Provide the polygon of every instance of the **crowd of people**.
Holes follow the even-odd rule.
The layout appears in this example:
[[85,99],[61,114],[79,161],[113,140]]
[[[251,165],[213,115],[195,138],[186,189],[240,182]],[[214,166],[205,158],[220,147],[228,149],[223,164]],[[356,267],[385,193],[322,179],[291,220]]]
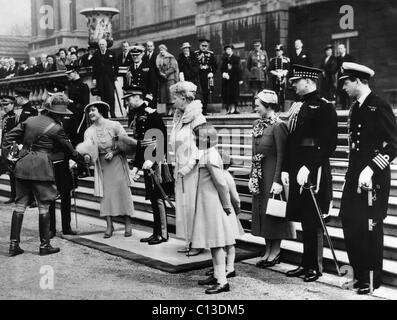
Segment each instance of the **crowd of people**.
[[[63,51],[61,59],[70,82],[67,96],[64,88],[48,88],[50,97],[40,114],[29,103],[30,90],[21,88],[15,90],[17,96],[2,96],[1,101],[5,111],[2,136],[3,160],[10,175],[12,193],[9,203],[17,203],[12,217],[9,254],[13,256],[24,254],[20,246],[20,234],[25,210],[34,197],[39,209],[40,255],[56,254],[60,249],[51,247],[50,240],[55,234],[54,202],[60,193],[63,234],[76,235],[70,226],[70,198],[75,172],[83,173],[90,165],[94,170],[94,195],[101,199],[100,214],[108,222],[104,238],[109,239],[114,235],[113,217],[125,216],[125,237],[131,237],[134,208],[131,185],[143,171],[147,199],[151,202],[153,213],[153,235],[140,241],[149,245],[159,245],[169,240],[166,205],[172,192],[175,196],[176,236],[185,240],[185,247],[178,251],[189,256],[200,255],[204,249],[211,249],[213,268],[198,285],[211,285],[205,293],[214,294],[230,291],[229,279],[236,276],[234,265],[236,239],[244,233],[239,221],[240,201],[234,180],[227,170],[232,163],[229,154],[217,150],[218,139],[216,129],[205,119],[206,108],[210,102],[214,75],[218,68],[214,53],[208,50],[209,40],[201,39],[200,50],[193,52],[189,43],[183,43],[178,59],[169,53],[165,45],[159,45],[160,54],[155,54],[153,42],[147,43],[147,50],[142,46],[123,43],[123,51],[118,58],[108,49],[106,40],[99,41],[98,49],[81,57],[92,62],[94,83],[101,100],[89,104],[89,87],[80,80],[78,66],[66,65],[67,53]],[[350,62],[339,63],[332,55],[332,47],[326,46],[323,69],[313,68],[310,54],[304,50],[301,40],[296,40],[296,54],[289,59],[283,55],[283,46],[277,45],[277,57],[269,59],[258,40],[249,57],[250,85],[255,91],[254,110],[260,118],[252,125],[252,167],[248,186],[253,198],[252,215],[252,234],[266,239],[266,251],[256,265],[260,268],[268,268],[280,262],[282,240],[296,238],[295,222],[302,223],[303,243],[302,262],[298,268],[287,273],[288,277],[304,277],[305,282],[315,281],[323,275],[322,256],[325,215],[329,212],[333,194],[330,160],[337,146],[338,130],[336,108],[324,95],[318,85],[318,78],[338,73],[338,87],[330,80],[322,81],[333,92],[342,91],[355,102],[351,109],[349,125],[350,161],[341,204],[341,215],[348,256],[354,271],[355,287],[360,295],[380,286],[383,256],[383,221],[386,217],[390,184],[390,164],[397,155],[397,123],[391,107],[370,90],[369,83],[375,72],[366,66]],[[241,74],[239,58],[233,54],[233,45],[227,45],[222,62],[222,93],[228,113],[235,113]],[[133,138],[129,137],[120,123],[109,119],[114,117],[114,80],[123,65],[125,70],[124,100],[129,110],[129,126],[133,131]],[[280,95],[288,84],[295,92],[297,102],[293,104],[286,119],[280,119],[278,111],[285,98]],[[168,142],[164,121],[156,109],[162,103],[174,113],[172,131]],[[285,213],[279,217],[268,211],[269,203],[281,194],[287,202]],[[264,88],[268,74],[266,66],[277,81],[274,90]],[[175,167],[169,166],[168,144],[175,155]],[[127,159],[128,154],[135,154],[131,170]],[[14,111],[15,103],[22,108],[18,115]],[[66,184],[64,176],[71,182]]]
[[[54,55],[42,54],[40,58],[30,57],[28,62],[17,63],[13,58],[0,58],[0,79],[8,79],[13,77],[24,76],[57,71],[65,71],[69,67],[87,68],[93,67],[97,88],[103,100],[110,104],[111,110],[111,116],[115,118],[115,88],[114,81],[118,74],[120,67],[129,69],[125,79],[125,83],[143,86],[157,104],[161,110],[172,116],[172,98],[169,90],[170,86],[181,80],[189,81],[198,86],[198,94],[203,102],[204,110],[203,114],[207,116],[208,103],[212,102],[212,95],[215,85],[214,76],[219,71],[221,78],[221,93],[223,108],[227,114],[235,114],[239,113],[237,106],[240,98],[240,87],[243,83],[243,72],[240,58],[234,51],[234,45],[225,45],[220,60],[213,52],[209,50],[210,40],[203,38],[197,51],[193,50],[190,42],[183,43],[179,54],[168,52],[168,48],[163,44],[159,45],[157,52],[153,42],[149,41],[144,45],[137,45],[132,46],[126,41],[121,44],[121,52],[118,56],[108,49],[106,40],[101,41],[98,46],[90,46],[86,48],[70,47],[66,50],[62,48]],[[263,48],[262,40],[255,40],[247,58],[248,86],[254,98],[262,89],[269,89],[276,92],[280,101],[281,109],[284,109],[286,94],[294,92],[287,81],[292,71],[291,66],[295,64],[314,67],[310,52],[304,50],[302,41],[298,39],[295,43],[295,49],[288,58],[285,54],[284,46],[280,44],[275,47],[275,55],[272,59]],[[350,99],[339,85],[337,81],[343,62],[353,62],[354,58],[347,53],[345,44],[339,44],[336,56],[332,45],[325,45],[324,50],[324,56],[318,64],[322,70],[320,91],[323,97],[334,103],[338,102],[344,110],[350,106]],[[142,63],[143,67],[135,68]]]

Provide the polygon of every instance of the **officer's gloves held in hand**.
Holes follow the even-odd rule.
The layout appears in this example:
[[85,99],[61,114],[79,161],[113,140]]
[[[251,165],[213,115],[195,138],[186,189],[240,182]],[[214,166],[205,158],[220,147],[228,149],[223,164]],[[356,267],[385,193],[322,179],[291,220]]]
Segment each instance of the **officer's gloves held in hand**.
[[303,166],[299,171],[297,177],[297,181],[300,186],[303,186],[308,183],[308,180],[310,172],[306,166]]
[[282,184],[285,186],[289,186],[289,173],[286,172],[282,172],[281,175]]
[[358,184],[360,190],[361,187],[369,188],[372,188],[372,178],[374,173],[372,169],[368,166],[360,173]]

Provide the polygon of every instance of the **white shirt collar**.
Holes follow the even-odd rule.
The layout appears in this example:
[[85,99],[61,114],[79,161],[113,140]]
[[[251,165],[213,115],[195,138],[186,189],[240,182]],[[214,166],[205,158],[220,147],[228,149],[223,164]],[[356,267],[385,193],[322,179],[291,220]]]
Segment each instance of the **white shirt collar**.
[[372,92],[370,88],[368,87],[367,86],[364,90],[364,91],[362,95],[358,100],[357,98],[357,103],[358,101],[360,108],[362,105],[370,94]]

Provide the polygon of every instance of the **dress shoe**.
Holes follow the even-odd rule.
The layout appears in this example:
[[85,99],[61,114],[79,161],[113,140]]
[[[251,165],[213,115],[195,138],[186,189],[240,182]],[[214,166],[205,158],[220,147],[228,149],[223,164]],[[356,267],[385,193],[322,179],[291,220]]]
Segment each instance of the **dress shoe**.
[[230,291],[230,287],[228,283],[227,283],[224,285],[217,284],[213,286],[213,287],[206,290],[205,293],[209,295],[212,294],[218,294],[224,292],[228,292]]
[[227,273],[226,277],[227,279],[231,278],[235,278],[236,276],[236,271],[232,271],[232,272]]
[[68,230],[63,232],[63,235],[67,235],[76,236],[77,234],[78,233],[74,231],[71,229]]
[[150,245],[156,245],[160,244],[164,242],[166,242],[169,240],[162,238],[164,237],[159,236],[157,237],[156,237],[147,243]]
[[191,250],[188,248],[183,248],[185,249],[181,249],[176,252],[186,254]]
[[258,262],[257,266],[261,268],[267,268],[275,266],[276,264],[280,264],[280,254],[278,254],[274,259],[270,261],[268,260],[262,260]]
[[108,239],[112,237],[113,236],[114,228],[113,226],[110,233],[105,232],[107,233],[104,234],[104,239]]
[[299,277],[306,274],[306,269],[300,266],[299,268],[298,266],[298,268],[287,272],[286,275],[288,277]]
[[209,276],[207,279],[201,280],[198,281],[198,285],[202,286],[207,285],[216,285],[217,283],[217,279],[212,275],[213,276]]
[[205,275],[208,276],[213,276],[214,274],[214,269],[210,269],[212,270],[207,271]]
[[305,274],[304,278],[304,282],[313,282],[317,280],[322,274],[315,270],[311,269],[309,269]]
[[147,243],[154,239],[155,239],[155,235],[151,235],[150,237],[146,238],[140,240],[141,243]]
[[370,288],[369,284],[361,284],[357,291],[358,296],[359,295],[363,295],[370,294]]
[[10,199],[4,202],[3,204],[7,205],[15,203],[15,199],[11,198]]
[[47,244],[44,246],[40,246],[39,252],[40,256],[43,256],[55,254],[60,252],[60,248],[55,248],[50,245],[51,244]]
[[193,249],[189,251],[188,251],[186,255],[189,257],[197,256],[203,253],[204,251],[204,249]]

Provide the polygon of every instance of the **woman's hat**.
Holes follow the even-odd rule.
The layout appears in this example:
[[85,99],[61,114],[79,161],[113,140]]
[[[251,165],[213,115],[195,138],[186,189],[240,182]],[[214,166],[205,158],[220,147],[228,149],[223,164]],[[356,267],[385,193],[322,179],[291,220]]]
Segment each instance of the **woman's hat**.
[[46,103],[43,108],[49,112],[56,114],[69,115],[73,115],[73,111],[72,113],[68,108],[68,102],[69,100],[65,94],[61,93],[57,93],[53,95],[52,96],[50,102],[51,103]]
[[333,49],[333,45],[332,44],[328,44],[324,46],[324,51],[326,51],[330,49]]
[[257,94],[257,98],[263,103],[266,104],[278,104],[278,97],[275,91],[267,90],[265,89]]
[[224,50],[228,49],[226,48],[232,48],[230,49],[234,50],[234,46],[232,44],[228,44],[224,46]]
[[105,113],[110,111],[110,107],[108,103],[101,101],[96,101],[89,104],[84,108],[84,112],[87,113],[88,110],[92,107],[96,107],[102,115],[102,112]]
[[191,48],[191,46],[189,42],[186,42],[182,44],[181,48],[182,50],[186,48]]

